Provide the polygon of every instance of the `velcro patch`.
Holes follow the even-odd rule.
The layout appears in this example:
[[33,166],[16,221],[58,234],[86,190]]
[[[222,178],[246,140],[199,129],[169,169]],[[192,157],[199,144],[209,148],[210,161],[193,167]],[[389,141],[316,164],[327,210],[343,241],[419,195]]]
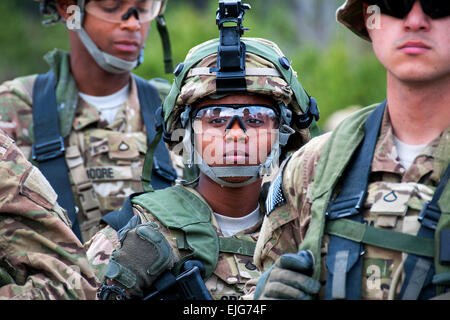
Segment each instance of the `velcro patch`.
[[374,202],[372,206],[370,211],[374,214],[380,215],[395,216],[404,216],[406,213],[408,205],[407,204],[413,193],[415,189],[414,186],[409,186],[409,189],[404,187],[399,184],[389,184],[381,184],[374,197]]

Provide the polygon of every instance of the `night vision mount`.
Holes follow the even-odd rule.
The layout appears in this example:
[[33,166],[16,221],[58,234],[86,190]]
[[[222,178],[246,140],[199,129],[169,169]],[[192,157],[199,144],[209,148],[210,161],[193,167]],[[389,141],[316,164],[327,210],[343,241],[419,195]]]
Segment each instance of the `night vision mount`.
[[244,32],[248,30],[242,26],[245,10],[251,9],[250,4],[242,4],[240,0],[219,0],[219,7],[216,12],[216,23],[220,31],[220,41],[218,49],[217,68],[211,68],[210,72],[216,72],[216,90],[218,93],[225,92],[230,92],[246,91],[245,68],[245,58],[246,48],[245,43],[241,42],[240,39]]

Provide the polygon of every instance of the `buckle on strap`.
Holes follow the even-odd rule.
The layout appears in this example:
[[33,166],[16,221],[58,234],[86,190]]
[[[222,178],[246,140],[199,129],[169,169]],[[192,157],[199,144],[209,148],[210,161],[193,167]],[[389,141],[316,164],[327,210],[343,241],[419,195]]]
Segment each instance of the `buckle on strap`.
[[57,139],[52,140],[39,144],[32,144],[32,159],[38,162],[49,160],[60,156],[64,154],[65,148],[64,144],[64,140],[62,136]]
[[421,222],[422,226],[426,227],[432,230],[436,230],[438,222],[440,218],[441,212],[440,208],[436,205],[431,203],[431,201],[427,201],[421,210],[418,217],[418,221]]
[[[339,219],[342,218],[352,216],[359,214],[361,208],[362,208],[364,201],[366,197],[367,191],[363,190],[365,191],[361,191],[359,195],[355,197],[340,200],[338,196],[338,202],[333,201],[325,213],[327,217],[331,220]],[[356,199],[356,204],[354,205]]]
[[100,204],[94,189],[92,183],[88,182],[77,186],[77,192],[79,195],[80,204],[86,217],[90,220],[95,218],[100,219],[102,216],[100,210]]

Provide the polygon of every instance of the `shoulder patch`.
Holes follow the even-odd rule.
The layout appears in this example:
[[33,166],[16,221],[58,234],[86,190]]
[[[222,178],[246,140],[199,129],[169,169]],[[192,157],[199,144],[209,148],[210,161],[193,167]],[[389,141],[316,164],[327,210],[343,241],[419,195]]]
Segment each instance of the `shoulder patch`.
[[282,182],[283,170],[280,170],[276,176],[273,180],[269,188],[268,194],[266,200],[266,215],[269,216],[271,212],[275,210],[278,207],[286,203],[286,199],[282,190]]
[[35,81],[37,77],[37,73],[32,75],[30,75],[16,78],[12,80],[6,81],[0,85],[0,94],[9,93],[13,94],[28,104],[31,104],[32,100],[32,92]]
[[24,181],[20,190],[20,193],[30,199],[36,203],[49,210],[53,208],[56,203],[57,199],[57,195],[46,178],[43,175],[37,168],[33,166],[29,174]]

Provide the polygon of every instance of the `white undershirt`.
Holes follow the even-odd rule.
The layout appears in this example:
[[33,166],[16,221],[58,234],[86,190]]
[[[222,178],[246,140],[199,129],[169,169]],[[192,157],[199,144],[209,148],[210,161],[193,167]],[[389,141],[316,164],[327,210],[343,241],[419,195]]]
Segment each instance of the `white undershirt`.
[[118,91],[110,95],[106,96],[93,96],[89,95],[79,92],[79,96],[88,103],[94,106],[98,111],[102,120],[106,120],[108,123],[112,123],[118,110],[119,110],[121,105],[127,101],[129,94],[129,84]]
[[417,156],[424,150],[427,145],[428,144],[419,145],[415,145],[407,144],[401,141],[395,136],[394,137],[394,141],[400,161],[404,168],[407,170],[411,165]]
[[224,236],[232,236],[236,234],[241,231],[245,230],[256,225],[260,220],[260,208],[258,203],[258,207],[254,211],[247,215],[242,217],[236,218],[221,215],[215,212],[214,213],[215,217]]

